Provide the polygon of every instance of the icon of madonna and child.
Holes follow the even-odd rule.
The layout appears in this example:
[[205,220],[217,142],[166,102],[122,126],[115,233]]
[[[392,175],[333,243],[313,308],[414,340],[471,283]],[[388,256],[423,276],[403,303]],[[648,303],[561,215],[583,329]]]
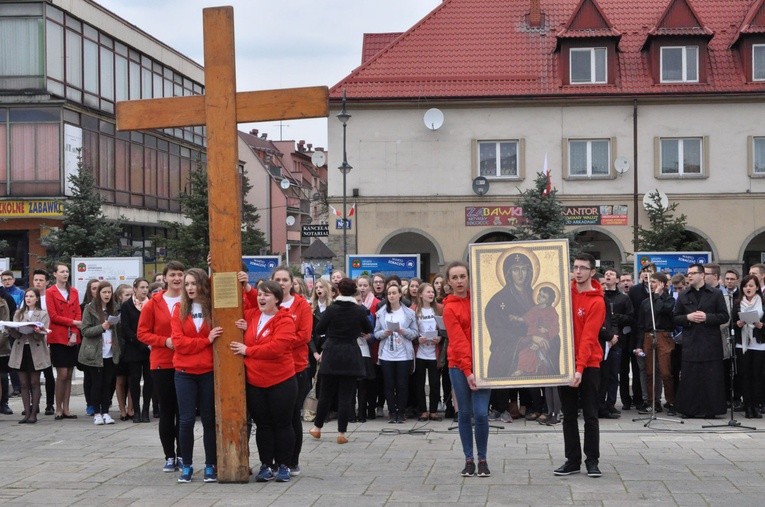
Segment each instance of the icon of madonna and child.
[[[486,385],[497,386],[552,385],[565,383],[572,371],[571,349],[568,313],[568,284],[566,266],[568,261],[567,242],[556,239],[557,242],[538,241],[524,247],[518,242],[508,243],[500,254],[496,245],[485,250],[486,262],[478,262],[485,267],[481,274],[486,279],[481,294],[489,298],[487,303],[480,302],[477,311],[483,310],[483,318],[474,345],[485,351],[488,340],[488,360],[475,367],[483,374],[476,374]],[[499,288],[492,295],[491,287]],[[566,248],[557,248],[562,242]],[[486,353],[478,356],[486,358]],[[493,264],[494,269],[487,269]]]

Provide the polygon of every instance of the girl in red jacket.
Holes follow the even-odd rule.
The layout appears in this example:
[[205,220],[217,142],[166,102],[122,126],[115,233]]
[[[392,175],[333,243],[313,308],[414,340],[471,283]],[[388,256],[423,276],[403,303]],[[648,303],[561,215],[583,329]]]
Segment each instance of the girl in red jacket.
[[80,342],[81,313],[78,291],[69,284],[70,274],[69,267],[62,263],[55,263],[52,271],[56,283],[46,290],[46,305],[50,320],[50,333],[47,338],[50,345],[51,362],[56,371],[55,396],[55,420],[72,419],[78,417],[70,413],[69,404],[71,393],[72,372],[77,362],[78,350],[77,346]]
[[183,464],[181,475],[177,482],[190,482],[193,474],[193,461],[194,427],[198,408],[203,426],[203,442],[205,450],[205,461],[204,482],[217,482],[213,358],[212,343],[224,332],[222,327],[212,328],[211,305],[209,277],[202,269],[192,268],[186,271],[184,279],[184,289],[180,305],[176,306],[171,320],[172,344],[174,350],[173,363],[175,370],[175,384],[179,413],[179,439]]
[[[292,351],[296,334],[294,321],[287,308],[278,306],[282,303],[283,291],[279,284],[269,281],[261,284],[257,293],[257,307],[245,311],[245,319],[236,320],[236,326],[244,331],[244,343],[234,341],[229,345],[232,351],[243,356],[247,380],[246,391],[248,411],[257,425],[256,440],[261,466],[256,478],[256,482],[267,482],[274,479],[278,482],[290,481],[290,470],[287,464],[292,458],[294,446],[294,433],[292,427],[292,414],[297,396],[297,382]],[[245,282],[244,291],[248,295],[254,292],[249,284]],[[279,465],[275,475],[271,468],[273,463]]]
[[[443,318],[449,339],[447,352],[452,388],[456,398],[458,407],[458,428],[466,463],[461,475],[465,477],[474,476],[487,477],[491,475],[486,461],[488,440],[488,409],[490,394],[490,389],[478,389],[473,371],[473,356],[471,336],[471,310],[468,268],[464,262],[456,261],[449,264],[446,271],[447,282],[453,291],[444,301]],[[470,418],[475,419],[475,440],[478,457],[477,473],[473,452],[473,425]]]

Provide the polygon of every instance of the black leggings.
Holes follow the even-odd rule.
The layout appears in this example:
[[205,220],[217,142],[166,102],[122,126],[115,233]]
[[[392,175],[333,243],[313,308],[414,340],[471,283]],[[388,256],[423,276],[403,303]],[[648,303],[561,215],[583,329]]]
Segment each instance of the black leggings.
[[256,387],[249,384],[246,385],[247,408],[256,425],[256,443],[261,463],[269,466],[273,464],[286,465],[291,458],[294,446],[294,434],[292,426],[292,414],[297,396],[297,379],[293,376],[285,381],[267,388]]
[[178,437],[179,417],[176,392],[174,379],[175,375],[175,369],[152,369],[151,373],[155,395],[159,402],[160,406],[160,415],[158,427],[160,440],[165,455],[165,459],[180,457],[180,449]]
[[392,361],[380,360],[380,364],[382,369],[385,387],[385,395],[388,406],[389,414],[399,414],[403,416],[406,408],[406,404],[408,396],[408,384],[412,362],[411,360],[397,361]]
[[333,400],[337,395],[338,419],[338,432],[345,433],[347,429],[349,415],[353,409],[353,401],[357,377],[353,376],[337,375],[324,375],[320,374],[323,387],[318,404],[314,425],[319,428],[323,427],[327,414],[330,410]]
[[116,368],[112,358],[103,358],[103,367],[87,367],[91,377],[91,403],[94,408],[95,414],[107,414],[111,403],[112,384],[115,378]]
[[292,426],[294,434],[294,444],[291,458],[286,464],[290,467],[294,467],[299,465],[299,457],[302,450],[303,436],[303,429],[301,412],[304,401],[310,389],[311,378],[309,375],[309,369],[307,368],[296,374],[295,377],[297,384],[297,394],[292,414]]
[[149,358],[144,361],[139,361],[127,363],[129,376],[129,387],[135,413],[140,413],[141,380],[142,376],[144,381],[143,386],[143,395],[145,415],[148,415],[149,405],[153,388],[152,377],[150,373],[150,367]]
[[439,383],[440,373],[438,369],[436,360],[418,359],[416,361],[416,366],[414,374],[414,378],[416,386],[417,402],[417,408],[419,413],[423,413],[427,411],[426,405],[425,388],[425,379],[427,374],[429,389],[429,412],[434,413],[438,412],[438,404],[440,400],[440,387]]

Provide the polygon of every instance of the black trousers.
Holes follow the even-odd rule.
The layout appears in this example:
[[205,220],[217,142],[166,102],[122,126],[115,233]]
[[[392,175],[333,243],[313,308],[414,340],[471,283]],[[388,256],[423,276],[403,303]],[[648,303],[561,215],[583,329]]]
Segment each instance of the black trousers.
[[399,414],[403,416],[405,411],[408,395],[408,384],[410,373],[412,360],[396,361],[379,360],[383,373],[385,395],[388,406],[389,414]]
[[140,413],[141,379],[143,376],[143,393],[144,405],[147,415],[153,389],[152,377],[150,373],[150,363],[148,358],[144,361],[127,362],[129,377],[129,388],[135,413]]
[[87,367],[91,377],[91,403],[94,408],[96,414],[107,414],[111,403],[111,389],[112,383],[115,377],[116,367],[112,358],[103,358],[103,367]]
[[578,408],[578,402],[580,394],[584,419],[584,453],[586,457],[586,462],[598,463],[599,456],[598,392],[600,381],[600,368],[584,368],[581,384],[576,389],[569,386],[560,386],[559,391],[564,419],[563,424],[564,446],[566,460],[576,464],[582,464],[582,450],[580,446],[580,440],[577,415]]
[[[631,350],[624,350],[621,357],[620,380],[619,378],[620,390],[620,398],[623,405],[641,405],[643,400],[642,388],[640,382],[640,374],[637,359]],[[630,369],[632,372],[632,395],[630,395]],[[628,334],[624,336],[625,343],[629,342]]]
[[284,464],[292,467],[299,465],[299,457],[302,450],[303,438],[303,431],[301,411],[306,397],[310,389],[311,378],[309,369],[307,368],[296,374],[295,377],[297,384],[297,395],[293,409],[292,418],[292,426],[294,434],[294,445],[291,459]]
[[743,400],[747,408],[751,408],[758,404],[763,402],[763,385],[765,382],[765,351],[755,350],[748,350],[744,354],[741,348],[736,349],[737,358],[738,374],[741,379],[741,383],[743,395]]
[[287,465],[291,458],[294,447],[294,434],[291,421],[294,407],[297,397],[297,381],[294,376],[282,382],[267,388],[256,387],[249,384],[246,385],[247,408],[256,425],[256,443],[261,464],[270,465]]
[[174,458],[180,456],[180,447],[178,435],[179,421],[179,416],[174,378],[175,378],[175,369],[152,369],[151,373],[155,395],[159,402],[160,406],[160,415],[158,427],[160,440],[165,455],[165,459]]

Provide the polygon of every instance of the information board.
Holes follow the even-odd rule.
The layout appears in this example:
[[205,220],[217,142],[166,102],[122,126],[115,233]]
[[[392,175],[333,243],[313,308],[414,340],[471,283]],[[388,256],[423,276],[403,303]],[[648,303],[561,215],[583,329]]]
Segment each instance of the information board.
[[270,279],[272,273],[275,268],[281,264],[281,256],[243,256],[242,260],[247,268],[249,284],[254,285],[260,280],[266,280]]
[[405,278],[420,277],[420,254],[402,254],[400,255],[350,255],[346,256],[346,263],[348,276],[354,279],[363,274],[369,275],[380,273],[386,276],[395,274],[401,278]]
[[669,277],[679,272],[685,274],[689,264],[697,263],[706,264],[712,262],[712,256],[711,252],[635,252],[634,273],[636,280],[639,275],[640,269],[648,263],[652,263],[656,266],[657,272],[669,273]]
[[90,279],[104,280],[110,282],[115,290],[120,284],[126,284],[131,286],[136,278],[143,277],[143,257],[99,257],[95,258],[73,257],[71,260],[70,283],[77,289],[81,304],[87,289],[87,284]]

